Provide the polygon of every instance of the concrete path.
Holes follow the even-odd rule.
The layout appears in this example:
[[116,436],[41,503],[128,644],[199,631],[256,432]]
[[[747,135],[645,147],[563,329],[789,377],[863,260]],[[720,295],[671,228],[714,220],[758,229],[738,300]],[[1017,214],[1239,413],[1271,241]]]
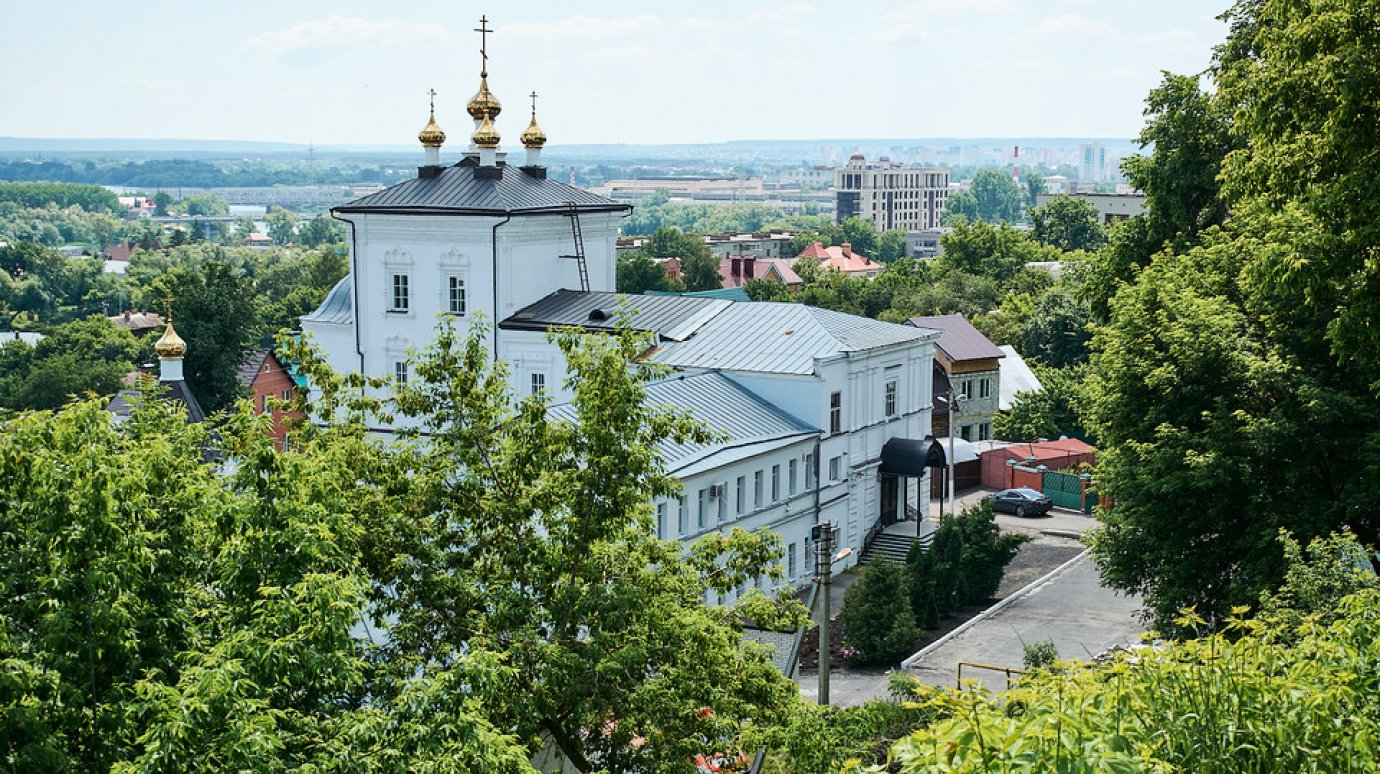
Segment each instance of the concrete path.
[[[1133,643],[1145,628],[1138,618],[1140,600],[1102,587],[1094,563],[1084,555],[1053,577],[1037,583],[1032,589],[1000,610],[979,621],[927,653],[908,671],[928,684],[954,686],[959,662],[975,662],[1019,669],[1023,663],[1023,644],[1052,638],[1061,658],[1085,660],[1116,645]],[[1004,674],[964,668],[964,678],[977,677],[996,691],[1005,688]]]

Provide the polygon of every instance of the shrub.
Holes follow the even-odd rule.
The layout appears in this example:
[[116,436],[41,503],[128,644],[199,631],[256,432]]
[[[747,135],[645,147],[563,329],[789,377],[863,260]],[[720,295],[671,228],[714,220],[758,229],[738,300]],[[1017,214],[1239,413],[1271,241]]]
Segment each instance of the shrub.
[[894,663],[911,654],[920,638],[920,631],[910,607],[906,573],[902,565],[886,561],[874,561],[863,566],[859,580],[845,592],[842,614],[846,640],[859,652],[851,661],[860,664]]
[[950,614],[962,606],[983,601],[995,595],[1008,565],[1028,536],[1001,533],[989,503],[983,502],[941,522],[928,549],[916,543],[907,558],[909,597],[914,617],[926,627],[936,626],[940,617]]

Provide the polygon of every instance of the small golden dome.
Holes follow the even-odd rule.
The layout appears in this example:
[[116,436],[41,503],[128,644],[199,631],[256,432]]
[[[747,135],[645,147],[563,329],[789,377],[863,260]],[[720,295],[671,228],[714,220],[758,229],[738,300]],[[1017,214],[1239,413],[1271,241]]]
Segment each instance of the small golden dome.
[[175,331],[171,320],[169,320],[166,330],[154,346],[157,355],[163,359],[181,359],[185,354],[187,347],[185,342]]
[[441,147],[446,138],[445,134],[436,123],[433,112],[429,122],[419,134],[418,138],[424,148],[437,148]]
[[471,138],[475,145],[481,148],[497,148],[501,139],[499,134],[493,125],[489,117],[486,114],[479,129],[474,132]]
[[477,121],[481,120],[485,117],[495,118],[501,113],[501,105],[499,101],[489,90],[486,74],[481,74],[481,83],[478,91],[467,105],[467,111],[472,118]]
[[531,121],[526,130],[520,135],[520,139],[525,148],[540,148],[547,142],[547,137],[538,125],[535,116],[534,112]]

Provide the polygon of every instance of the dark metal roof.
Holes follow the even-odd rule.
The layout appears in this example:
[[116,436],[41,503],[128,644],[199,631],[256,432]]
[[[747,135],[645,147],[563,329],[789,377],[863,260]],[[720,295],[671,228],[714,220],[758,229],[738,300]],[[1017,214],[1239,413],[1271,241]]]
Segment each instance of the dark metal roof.
[[545,331],[553,327],[578,326],[590,331],[610,332],[617,331],[620,313],[628,315],[628,324],[632,329],[655,333],[663,339],[677,341],[689,337],[705,322],[735,303],[720,299],[673,296],[651,296],[620,294],[613,292],[585,292],[569,290],[559,290],[520,310],[499,323],[500,329]]
[[913,317],[907,321],[909,325],[941,331],[941,335],[936,344],[952,361],[961,361],[1003,358],[1005,354],[981,333],[961,314],[937,316]]
[[334,208],[332,212],[349,213],[439,214],[501,215],[520,213],[564,212],[573,203],[579,211],[630,211],[632,207],[553,180],[534,177],[515,167],[499,164],[497,177],[490,179],[477,177],[475,163],[468,159],[432,177],[418,177]]

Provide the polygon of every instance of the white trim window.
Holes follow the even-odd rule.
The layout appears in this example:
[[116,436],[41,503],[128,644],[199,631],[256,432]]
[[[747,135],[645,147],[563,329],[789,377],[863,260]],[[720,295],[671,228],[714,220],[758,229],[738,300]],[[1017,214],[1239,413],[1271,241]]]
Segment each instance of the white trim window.
[[885,416],[890,417],[896,416],[897,412],[897,404],[898,382],[896,379],[890,379],[885,384],[885,398],[884,402]]
[[530,390],[532,395],[536,395],[545,391],[546,385],[545,373],[541,372],[534,372],[530,374]]
[[389,312],[396,313],[404,313],[410,311],[410,276],[405,273],[393,273],[391,281],[391,294]]
[[463,276],[449,275],[447,279],[447,288],[446,309],[449,314],[463,316],[467,313],[467,301],[465,280]]
[[394,380],[396,384],[403,385],[407,384],[409,376],[407,361],[396,361],[394,364]]

